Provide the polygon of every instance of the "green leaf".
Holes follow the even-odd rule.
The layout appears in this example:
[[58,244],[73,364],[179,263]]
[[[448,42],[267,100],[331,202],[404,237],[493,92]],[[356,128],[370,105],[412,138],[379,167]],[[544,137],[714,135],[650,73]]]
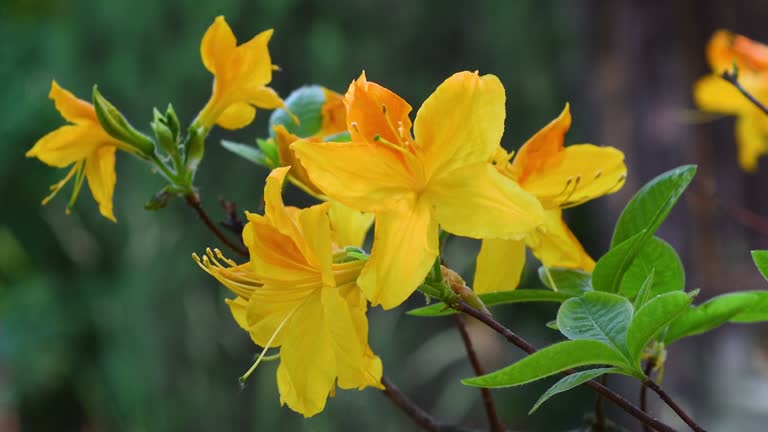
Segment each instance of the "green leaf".
[[610,250],[598,260],[592,274],[592,285],[595,290],[615,293],[619,291],[620,283],[623,279],[624,275],[634,259],[640,251],[645,233],[644,230]]
[[670,343],[681,338],[706,332],[727,322],[739,314],[748,310],[759,302],[757,292],[738,292],[717,296],[700,305],[692,307],[687,310],[670,325],[665,337],[665,343]]
[[768,279],[768,250],[753,250],[751,253],[755,264],[760,272],[767,281]]
[[646,279],[643,283],[637,295],[634,300],[633,305],[633,310],[639,310],[642,306],[646,304],[650,298],[650,289],[653,284],[654,276],[654,269],[651,270]]
[[273,169],[277,167],[281,166],[281,163],[277,146],[274,139],[256,139],[257,145],[261,151],[264,155],[265,159],[265,166],[270,169]]
[[237,155],[245,159],[261,166],[268,167],[264,153],[259,149],[248,145],[227,140],[222,140],[221,144],[224,148]]
[[632,320],[633,310],[631,303],[626,299],[618,295],[594,291],[586,293],[582,296],[569,299],[562,304],[557,314],[557,324],[560,332],[570,339],[575,340],[593,340],[601,342],[611,347],[618,352],[627,354],[626,337],[629,326]]
[[[490,293],[477,295],[487,307],[495,305],[530,302],[554,302],[561,303],[573,296],[571,294],[541,289],[516,289],[518,290]],[[443,303],[437,303],[435,304],[407,311],[407,315],[426,317],[446,316],[456,314],[455,310],[448,307]]]
[[532,354],[511,365],[491,373],[477,377],[462,380],[463,384],[472,386],[493,388],[510,387],[525,384],[576,367],[591,365],[609,365],[623,368],[627,366],[626,361],[622,355],[607,345],[593,340],[573,340],[554,344]]
[[643,350],[648,343],[665,327],[687,309],[693,299],[687,294],[683,292],[670,292],[658,296],[652,299],[644,306],[637,311],[632,321],[627,333],[627,345],[629,349],[630,356],[635,366],[640,367],[640,359]]
[[540,266],[538,270],[539,279],[547,287],[556,291],[566,291],[578,295],[583,292],[592,290],[591,279],[591,274],[580,270],[561,268],[548,268],[544,266]]
[[626,271],[620,284],[619,293],[629,299],[635,299],[643,283],[647,280],[649,274],[654,271],[653,283],[649,288],[649,298],[668,292],[683,290],[685,285],[685,273],[681,260],[673,247],[663,240],[656,237],[651,237],[644,243],[639,252]]
[[739,313],[729,320],[732,322],[737,323],[751,323],[768,321],[768,291],[751,291],[750,293],[755,296],[755,301],[749,308]]
[[302,138],[310,137],[320,131],[322,124],[322,108],[325,102],[325,94],[322,87],[318,85],[310,85],[301,87],[293,91],[284,101],[286,108],[297,117],[300,123],[298,125],[285,109],[278,109],[272,112],[269,121],[269,129],[270,137],[275,138],[274,127],[278,125],[283,125],[289,132]]
[[649,182],[639,190],[625,208],[620,216],[615,228],[611,244],[612,249],[640,232],[645,231],[648,237],[654,234],[656,230],[667,216],[695,175],[697,169],[695,165],[685,165],[666,172],[658,176]]
[[606,373],[615,373],[620,371],[620,369],[614,368],[601,368],[577,372],[563,378],[556,383],[545,392],[536,402],[529,412],[529,415],[536,411],[545,401],[558,394],[569,390]]

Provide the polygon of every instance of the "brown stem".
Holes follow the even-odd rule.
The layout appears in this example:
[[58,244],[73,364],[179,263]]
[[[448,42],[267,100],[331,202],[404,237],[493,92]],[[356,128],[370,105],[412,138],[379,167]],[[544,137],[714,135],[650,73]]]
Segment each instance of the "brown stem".
[[[484,375],[485,371],[480,363],[465,324],[464,319],[461,315],[454,315],[454,320],[458,329],[466,349],[467,356],[477,376]],[[489,424],[492,432],[503,432],[507,430],[502,423],[498,416],[490,389],[485,388],[480,389]]]
[[247,250],[241,246],[234,243],[225,236],[224,234],[213,222],[202,207],[198,194],[187,194],[185,199],[189,206],[194,209],[201,220],[208,228],[221,242],[240,255],[248,258],[249,254]]
[[768,108],[764,105],[738,82],[738,75],[735,70],[733,71],[724,71],[721,75],[722,78],[734,86],[738,90],[753,104],[764,113],[768,115]]
[[[641,384],[640,391],[640,409],[644,412],[648,413],[647,398],[647,386]],[[646,376],[650,377],[653,370],[655,364],[653,360],[648,360],[645,367],[644,372]],[[653,430],[647,425],[643,424],[643,432],[653,432]]]
[[694,421],[661,387],[648,377],[643,384],[658,394],[661,399],[671,408],[675,411],[682,420],[695,432],[705,432],[705,430]]
[[[629,414],[660,432],[674,432],[676,430],[642,411],[633,404],[621,396],[594,380],[590,380],[585,383],[590,388],[601,395],[608,400],[619,406]],[[489,315],[474,308],[462,302],[452,305],[456,310],[471,316],[477,319],[504,337],[510,342],[528,354],[534,354],[537,350],[535,347],[498,322]],[[562,372],[566,375],[574,374],[575,370],[569,370]]]
[[400,391],[400,389],[386,377],[382,377],[381,381],[384,386],[383,393],[400,409],[425,431],[434,432],[470,432],[471,430],[459,426],[442,424],[416,404]]
[[[594,430],[598,432],[604,432],[606,429],[606,420],[604,404],[604,398],[599,394],[597,394],[595,405],[595,419]],[[607,383],[607,375],[602,375],[600,378],[600,384],[606,387]]]

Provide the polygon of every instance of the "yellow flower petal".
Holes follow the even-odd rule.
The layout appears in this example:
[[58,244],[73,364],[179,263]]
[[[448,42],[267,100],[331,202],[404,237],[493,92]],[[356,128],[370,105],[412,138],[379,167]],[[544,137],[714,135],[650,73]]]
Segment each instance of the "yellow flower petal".
[[66,167],[79,160],[85,159],[99,147],[106,143],[101,134],[97,133],[93,128],[83,125],[65,125],[47,134],[35,143],[35,144],[26,154],[27,157],[35,157],[49,165],[57,167]]
[[347,126],[353,141],[364,142],[373,142],[374,138],[378,136],[391,143],[399,143],[410,136],[411,122],[408,116],[412,107],[398,95],[376,83],[367,81],[364,71],[358,79],[351,83],[345,97],[345,103],[347,107]]
[[545,226],[543,231],[535,232],[527,239],[528,245],[534,254],[545,267],[558,267],[583,270],[590,273],[594,268],[595,262],[587,253],[579,241],[565,223],[560,210],[550,210],[545,212]]
[[[313,287],[307,288],[295,286],[278,286],[265,285],[253,291],[246,307],[246,328],[254,342],[263,347],[274,337],[271,347],[277,347],[290,340],[288,329],[295,324],[295,313],[300,306],[311,300],[317,290]],[[278,334],[274,335],[282,323],[283,326]],[[283,324],[286,319],[290,320]]]
[[109,220],[116,222],[113,212],[113,193],[116,182],[115,161],[116,146],[103,146],[94,152],[87,158],[85,166],[85,175],[93,197],[99,206],[100,213]]
[[428,177],[439,171],[448,171],[461,165],[489,161],[499,145],[504,130],[505,108],[505,91],[498,78],[492,75],[485,75],[481,77],[476,73],[460,72],[445,80],[425,102],[419,110],[415,123],[415,138],[423,153],[425,168]]
[[[754,113],[758,109],[731,84],[720,77],[715,75],[710,75],[700,79],[694,84],[693,93],[695,104],[701,109],[707,111],[727,114],[750,113]],[[755,86],[745,83],[741,83],[750,91],[755,91]],[[755,94],[756,98],[763,95]]]
[[758,158],[762,155],[768,153],[768,120],[762,112],[755,115],[746,115],[738,117],[736,121],[736,136],[738,148],[738,158],[741,168],[745,171],[750,173],[755,172],[758,166]]
[[218,118],[216,122],[217,125],[225,129],[234,130],[242,128],[250,124],[255,119],[256,110],[247,103],[241,102],[229,105]]
[[316,197],[322,196],[322,192],[317,186],[312,183],[303,165],[296,156],[294,150],[289,146],[300,139],[298,136],[291,134],[283,125],[279,125],[274,128],[275,134],[275,139],[281,166],[292,166],[289,175],[289,179],[300,188],[310,194]]
[[339,247],[352,246],[361,247],[365,239],[366,235],[372,224],[374,219],[374,214],[361,212],[350,208],[332,200],[329,211],[329,215],[334,243]]
[[250,40],[237,48],[238,51],[235,56],[235,60],[231,60],[230,67],[238,66],[242,67],[241,74],[242,77],[248,85],[260,84],[263,85],[271,81],[273,69],[270,54],[268,48],[268,44],[274,32],[272,28],[259,33]]
[[425,196],[435,207],[435,218],[446,231],[463,236],[475,238],[492,238],[521,239],[529,232],[542,224],[543,210],[538,200],[514,182],[500,174],[490,163],[481,162],[459,168],[443,174],[431,182]]
[[508,167],[511,178],[523,185],[529,176],[559,161],[560,154],[564,148],[564,136],[570,128],[572,120],[568,103],[560,115],[539,131],[524,144],[516,154],[512,164]]
[[367,142],[334,143],[330,142],[311,142],[307,140],[299,140],[291,146],[308,173],[311,181],[328,196],[352,208],[370,212],[389,207],[393,203],[412,195],[418,184],[402,159],[402,155],[395,150]]
[[231,29],[223,16],[218,16],[213,23],[208,29],[202,39],[200,49],[202,60],[205,66],[211,73],[216,74],[224,70],[236,47],[236,39]]
[[267,283],[278,281],[292,281],[319,280],[319,271],[307,261],[301,250],[292,238],[282,233],[272,225],[269,219],[258,215],[248,214],[249,221],[244,230],[243,235],[244,240],[250,252],[250,264],[252,271]]
[[357,282],[373,306],[381,304],[384,309],[391,309],[402,303],[415,291],[426,276],[438,255],[438,224],[433,220],[430,205],[426,200],[413,201],[409,200],[402,200],[393,209],[377,213],[375,226],[374,241],[370,257]]
[[238,325],[243,329],[247,331],[249,330],[249,326],[247,320],[247,312],[248,300],[247,300],[239,296],[233,299],[225,299],[226,304],[229,306],[232,315]]
[[281,362],[278,371],[278,385],[282,403],[286,403],[290,408],[308,417],[315,415],[324,409],[328,395],[335,384],[337,373],[336,358],[334,350],[334,342],[328,329],[330,317],[326,317],[321,299],[321,291],[317,290],[300,305],[286,325],[283,342],[280,352]]
[[257,107],[265,109],[275,109],[284,107],[284,102],[272,88],[261,85],[262,86],[257,86],[247,87],[243,92],[247,102]]
[[322,88],[325,96],[325,101],[321,109],[322,123],[321,130],[314,136],[323,137],[347,131],[346,114],[346,107],[344,103],[344,96],[337,93],[326,88]]
[[[325,316],[329,318],[327,321],[328,329],[334,342],[335,355],[338,378],[338,386],[344,389],[356,388],[361,389],[369,385],[374,385],[380,381],[380,374],[378,379],[371,377],[369,355],[370,349],[367,341],[368,325],[365,315],[365,301],[349,304],[341,295],[340,290],[333,288],[324,288],[321,293]],[[357,292],[360,296],[360,289],[352,283],[348,291]]]
[[476,266],[473,286],[473,290],[478,294],[502,291],[511,291],[517,288],[525,265],[526,257],[526,250],[524,241],[515,240],[483,239],[481,248],[476,260]]
[[537,170],[532,172],[520,183],[521,187],[538,198],[546,209],[571,207],[619,190],[625,181],[627,169],[624,163],[624,153],[612,147],[601,147],[589,144],[578,144],[569,146],[540,159],[542,163]]
[[335,286],[335,280],[331,270],[333,249],[331,238],[331,233],[328,214],[330,203],[324,203],[300,210],[297,216],[297,224],[302,235],[303,239],[302,250],[304,255],[311,264],[321,272],[322,281],[324,286]]
[[53,100],[57,109],[64,119],[70,122],[78,124],[86,122],[98,123],[94,107],[91,104],[76,97],[70,92],[62,88],[53,80],[49,94],[49,98]]

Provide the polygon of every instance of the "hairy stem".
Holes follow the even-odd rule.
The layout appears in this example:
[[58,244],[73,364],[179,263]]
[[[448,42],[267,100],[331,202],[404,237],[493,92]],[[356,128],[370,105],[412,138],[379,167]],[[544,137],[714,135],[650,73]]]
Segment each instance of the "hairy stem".
[[649,378],[644,381],[643,384],[658,394],[661,399],[671,408],[675,411],[682,420],[695,432],[705,432],[705,430],[694,421],[658,384]]
[[471,430],[459,426],[442,424],[416,404],[400,391],[400,389],[386,377],[382,377],[381,382],[385,386],[383,393],[401,410],[425,431],[434,432],[471,432]]
[[[460,315],[454,315],[454,320],[458,329],[466,349],[467,356],[477,376],[484,375],[485,371],[480,363],[474,348],[463,317]],[[486,388],[480,388],[481,393],[490,428],[492,432],[504,432],[506,429],[499,418],[496,410],[490,389]]]
[[[648,413],[647,398],[647,387],[643,383],[640,388],[640,409],[644,412]],[[644,369],[644,374],[650,378],[652,372],[655,364],[653,360],[648,360]],[[647,425],[643,424],[643,432],[653,432],[653,430]]]
[[199,217],[209,230],[223,243],[235,252],[242,256],[247,257],[249,256],[249,252],[243,247],[233,242],[229,239],[226,236],[216,225],[210,218],[203,208],[200,200],[197,194],[187,194],[185,199],[189,206],[193,208]]

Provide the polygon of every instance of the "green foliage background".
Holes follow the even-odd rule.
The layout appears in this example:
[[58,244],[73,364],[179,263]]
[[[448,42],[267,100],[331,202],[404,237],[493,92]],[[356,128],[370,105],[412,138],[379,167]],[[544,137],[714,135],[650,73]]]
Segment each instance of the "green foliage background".
[[[621,67],[605,75],[593,74],[609,41],[621,41],[622,32],[600,27],[603,22],[621,23],[634,10],[631,2],[590,2],[454,0],[439,3],[313,0],[196,2],[139,0],[108,1],[4,0],[0,3],[0,209],[0,430],[194,431],[221,430],[413,430],[413,425],[375,390],[337,392],[325,412],[307,421],[279,404],[272,363],[259,368],[242,392],[236,382],[258,351],[232,321],[223,300],[229,293],[193,265],[190,254],[218,244],[179,200],[153,214],[142,206],[163,184],[145,166],[123,155],[119,157],[115,209],[118,225],[101,218],[87,191],[83,192],[73,214],[65,217],[63,196],[42,208],[39,201],[63,174],[23,155],[39,137],[63,123],[47,96],[51,78],[87,100],[93,83],[138,126],[147,131],[152,107],[173,103],[183,122],[191,120],[210,94],[211,77],[199,61],[199,40],[216,15],[225,14],[241,42],[267,27],[277,29],[270,45],[274,62],[282,67],[271,85],[283,96],[302,84],[318,83],[341,92],[364,68],[369,78],[397,91],[417,108],[443,78],[462,69],[498,74],[508,91],[506,146],[513,149],[557,115],[566,101],[571,101],[575,121],[567,143],[590,141],[627,150],[631,180],[620,195],[571,211],[574,229],[595,256],[605,251],[619,209],[643,181],[673,166],[706,157],[659,146],[647,150],[636,143],[644,134],[628,131],[626,142],[610,142],[609,110],[630,106],[632,117],[649,118],[649,103],[629,96],[602,108]],[[484,423],[477,390],[460,385],[459,379],[472,374],[451,321],[404,316],[404,306],[395,312],[371,311],[371,346],[384,360],[385,372],[409,394],[438,417],[479,427]],[[265,171],[223,150],[218,143],[222,137],[248,143],[266,134],[267,112],[260,112],[254,125],[235,133],[213,132],[198,180],[205,206],[219,218],[218,198],[236,201],[242,209],[259,210]],[[495,390],[502,416],[510,427],[526,430],[563,430],[577,426],[594,401],[584,389],[567,393],[528,418],[527,410],[549,382],[532,384],[522,390]],[[670,44],[678,52],[675,109],[689,109],[687,91],[694,77],[703,73],[703,43],[713,29],[726,24],[696,16],[696,42]],[[559,338],[543,325],[554,317],[556,305],[510,305],[498,317],[541,347]],[[521,357],[518,353],[480,328],[474,334],[491,371]],[[470,277],[476,242],[458,239],[449,244],[447,260]],[[668,231],[690,268],[700,262],[691,251],[691,235],[678,211]],[[735,165],[727,124],[718,132],[726,141],[722,165]],[[687,10],[678,5],[645,22],[673,21]],[[289,189],[287,200],[299,206],[312,202],[298,190]],[[717,1],[700,6],[715,15]],[[742,232],[743,261],[751,266]],[[646,93],[662,93],[662,86],[647,86]],[[424,304],[416,295],[407,306]],[[532,273],[524,283],[538,285]],[[737,23],[739,15],[723,18]],[[696,394],[683,394],[695,402]]]

